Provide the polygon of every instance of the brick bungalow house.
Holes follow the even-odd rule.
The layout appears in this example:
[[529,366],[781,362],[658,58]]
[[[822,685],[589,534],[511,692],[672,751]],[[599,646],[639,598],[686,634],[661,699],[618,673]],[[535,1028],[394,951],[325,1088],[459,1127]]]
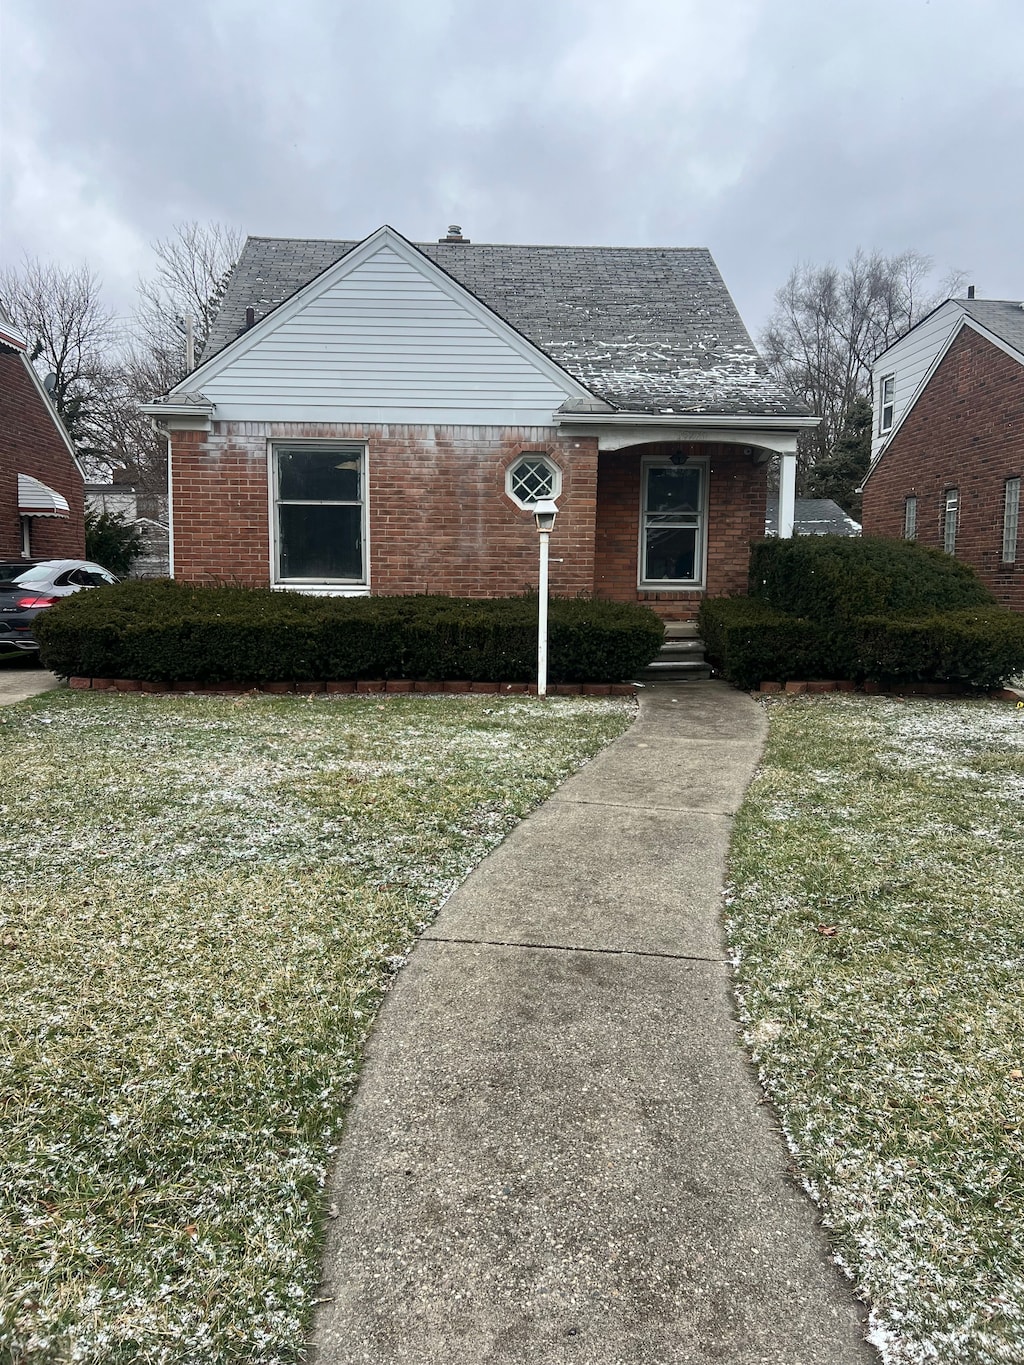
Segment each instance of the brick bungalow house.
[[0,560],[82,558],[85,550],[83,475],[72,443],[49,396],[27,356],[27,338],[0,309]]
[[249,238],[232,275],[202,362],[176,390],[144,408],[168,436],[172,574],[186,581],[220,580],[324,593],[508,595],[536,587],[537,539],[529,509],[536,500],[554,498],[560,510],[552,538],[552,592],[645,602],[667,619],[690,620],[704,595],[745,591],[749,543],[764,534],[768,460],[779,454],[783,465],[783,534],[791,533],[796,439],[815,419],[767,375],[709,253],[703,249],[614,249],[472,244],[455,229],[437,243],[414,245],[386,225],[361,242]]
[[917,539],[969,562],[1002,604],[1024,612],[1024,538],[1021,515],[1021,482],[1024,475],[1024,303],[977,299],[949,299],[875,360],[873,371],[874,413],[873,460],[863,486],[863,533]]

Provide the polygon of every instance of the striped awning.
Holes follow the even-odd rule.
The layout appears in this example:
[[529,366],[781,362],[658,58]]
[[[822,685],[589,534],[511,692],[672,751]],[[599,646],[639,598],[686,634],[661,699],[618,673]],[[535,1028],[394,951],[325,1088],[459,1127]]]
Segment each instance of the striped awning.
[[19,514],[23,516],[50,517],[68,518],[70,511],[69,504],[62,495],[34,477],[19,473],[17,477],[18,481],[18,500]]

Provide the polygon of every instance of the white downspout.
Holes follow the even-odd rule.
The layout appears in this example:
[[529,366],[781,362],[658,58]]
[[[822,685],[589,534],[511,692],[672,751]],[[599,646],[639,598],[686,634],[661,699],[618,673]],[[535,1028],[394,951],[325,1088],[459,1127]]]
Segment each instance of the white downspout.
[[168,529],[168,577],[174,579],[174,523],[172,461],[172,445],[170,431],[163,432],[167,443],[167,485],[168,501],[167,505]]
[[780,466],[778,533],[779,538],[792,538],[794,533],[796,474],[796,452],[781,454]]

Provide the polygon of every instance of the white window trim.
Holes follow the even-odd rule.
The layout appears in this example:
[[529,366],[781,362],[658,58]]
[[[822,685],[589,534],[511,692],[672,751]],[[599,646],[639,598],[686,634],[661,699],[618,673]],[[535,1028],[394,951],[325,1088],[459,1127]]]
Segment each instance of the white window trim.
[[[895,372],[890,372],[881,376],[879,383],[879,416],[878,435],[884,435],[891,431],[894,425],[895,409]],[[887,384],[891,386],[891,395],[887,404],[885,397]],[[888,408],[888,421],[886,421],[886,412]]]
[[558,464],[546,450],[540,449],[536,450],[522,449],[505,471],[505,492],[512,502],[525,511],[531,511],[537,503],[523,499],[512,489],[513,472],[523,460],[531,460],[545,465],[553,475],[552,491],[545,497],[555,501],[562,493],[562,472]]
[[904,524],[903,539],[910,541],[917,540],[917,516],[918,502],[917,495],[906,495],[904,502]]
[[[368,449],[365,442],[346,440],[290,440],[281,438],[269,441],[267,447],[268,475],[268,515],[271,589],[282,591],[293,591],[312,595],[365,596],[370,594],[369,491],[368,482]],[[360,532],[362,546],[363,576],[360,580],[280,578],[278,570],[280,540],[277,489],[277,450],[298,448],[313,449],[338,449],[360,454],[361,517]]]
[[666,592],[674,591],[689,592],[702,590],[706,587],[710,466],[710,456],[689,457],[685,462],[688,467],[700,466],[701,470],[701,508],[698,514],[699,520],[697,543],[699,562],[699,575],[693,580],[664,580],[648,579],[644,577],[646,533],[646,491],[648,471],[652,468],[672,467],[673,463],[670,457],[644,456],[641,460],[637,578],[637,585],[639,590]]
[[1020,522],[1021,478],[1016,476],[1006,479],[1004,486],[1004,505],[1002,563],[1011,565],[1017,563],[1017,547]]
[[959,527],[959,490],[955,488],[947,488],[944,495],[943,548],[946,553],[955,557],[956,543]]

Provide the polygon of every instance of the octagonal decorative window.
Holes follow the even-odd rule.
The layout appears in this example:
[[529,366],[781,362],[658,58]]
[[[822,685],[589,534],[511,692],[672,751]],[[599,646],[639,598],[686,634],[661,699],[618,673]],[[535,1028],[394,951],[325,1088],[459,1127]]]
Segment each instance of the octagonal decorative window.
[[542,452],[524,452],[508,469],[506,475],[506,490],[510,498],[524,509],[529,509],[539,502],[557,498],[561,490],[561,471],[555,463]]

